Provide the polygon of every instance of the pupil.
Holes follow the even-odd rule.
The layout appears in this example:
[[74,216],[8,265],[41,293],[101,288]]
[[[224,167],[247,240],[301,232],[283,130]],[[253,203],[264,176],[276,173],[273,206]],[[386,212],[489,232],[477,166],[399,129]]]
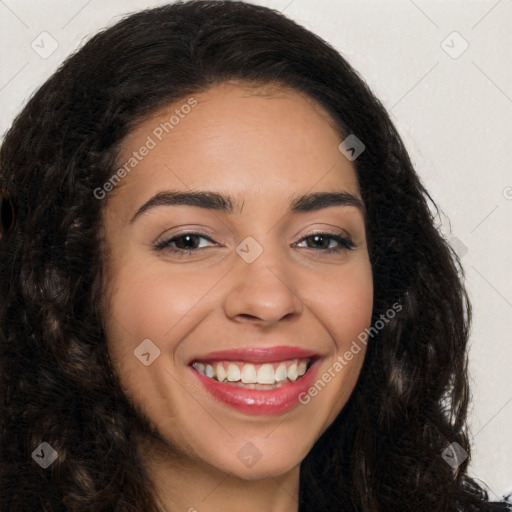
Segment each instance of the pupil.
[[[314,235],[313,237],[313,241],[314,239],[315,243],[317,243],[319,239],[324,240],[325,242],[325,237],[324,237],[320,235]],[[323,246],[326,244],[321,244],[323,248]]]
[[[194,239],[194,235],[184,235],[179,239],[182,240],[188,240],[188,242],[190,242]],[[186,242],[185,244],[186,248],[191,248]],[[192,248],[193,248],[195,244],[192,243]]]

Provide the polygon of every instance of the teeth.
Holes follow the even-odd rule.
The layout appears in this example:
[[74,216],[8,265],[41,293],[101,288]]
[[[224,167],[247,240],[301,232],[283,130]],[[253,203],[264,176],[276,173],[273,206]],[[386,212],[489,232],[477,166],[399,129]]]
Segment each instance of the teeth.
[[280,363],[275,373],[275,380],[278,382],[286,380],[287,377],[286,366],[284,363]]
[[218,363],[216,366],[216,372],[217,378],[219,382],[224,382],[222,381],[226,380],[227,374],[222,363]]
[[268,363],[257,365],[251,363],[235,362],[226,362],[208,363],[194,362],[193,367],[204,375],[220,382],[226,381],[240,385],[245,385],[250,389],[259,389],[257,385],[278,385],[286,381],[293,382],[305,374],[308,368],[309,359],[303,359],[299,360],[295,359],[278,363]]
[[241,374],[240,370],[238,366],[232,363],[231,362],[228,366],[227,377],[228,381],[233,382],[239,381],[241,376]]
[[292,381],[292,382],[297,380],[298,376],[297,368],[297,364],[295,363],[294,363],[288,368],[287,373],[288,378]]
[[259,379],[254,365],[252,364],[245,364],[243,367],[241,374],[241,378],[242,382],[246,384],[255,383],[259,382]]
[[274,370],[272,364],[263,364],[260,368],[258,372],[257,379],[258,383],[263,384],[275,384]]

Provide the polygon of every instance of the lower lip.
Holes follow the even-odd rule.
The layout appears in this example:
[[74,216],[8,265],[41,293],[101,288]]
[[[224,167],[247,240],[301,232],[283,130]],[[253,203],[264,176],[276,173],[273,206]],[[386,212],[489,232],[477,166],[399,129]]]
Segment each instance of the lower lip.
[[303,376],[296,381],[282,386],[276,389],[262,390],[253,390],[229,384],[221,383],[204,375],[193,368],[191,369],[210,394],[216,399],[246,414],[259,415],[274,415],[281,414],[288,411],[299,403],[299,397],[311,387],[318,369],[321,359],[317,359]]

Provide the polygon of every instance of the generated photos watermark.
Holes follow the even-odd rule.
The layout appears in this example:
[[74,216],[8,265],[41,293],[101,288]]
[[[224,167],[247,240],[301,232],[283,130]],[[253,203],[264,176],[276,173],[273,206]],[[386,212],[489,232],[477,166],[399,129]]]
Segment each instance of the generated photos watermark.
[[131,157],[100,187],[94,189],[93,194],[96,199],[101,200],[105,198],[108,192],[112,191],[117,184],[125,177],[155,148],[165,135],[170,133],[192,110],[198,103],[194,97],[190,97],[186,103],[182,104],[180,108],[175,109],[174,114],[169,117],[168,121],[162,122],[152,130],[151,134],[147,136],[145,143],[136,151],[133,152]]
[[380,315],[379,319],[370,328],[366,328],[357,336],[357,340],[353,340],[349,349],[342,355],[338,356],[336,360],[315,382],[308,390],[299,394],[299,402],[305,406],[334,378],[347,366],[354,356],[362,350],[362,345],[367,345],[369,338],[373,338],[387,323],[396,316],[396,314],[402,310],[402,306],[399,302],[395,302],[385,313]]

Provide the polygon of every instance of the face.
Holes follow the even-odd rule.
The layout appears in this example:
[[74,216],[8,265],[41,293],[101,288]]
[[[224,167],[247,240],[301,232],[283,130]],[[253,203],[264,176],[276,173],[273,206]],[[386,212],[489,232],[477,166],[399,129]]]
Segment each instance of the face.
[[319,437],[343,408],[356,384],[365,354],[365,345],[353,350],[358,335],[370,325],[373,295],[372,276],[367,247],[361,197],[354,168],[338,149],[341,139],[327,113],[311,99],[283,89],[267,90],[224,84],[169,106],[138,126],[124,141],[120,158],[127,173],[111,192],[104,213],[105,234],[110,250],[108,289],[107,341],[110,355],[127,398],[144,414],[181,463],[217,469],[247,479],[281,475],[297,467]]

